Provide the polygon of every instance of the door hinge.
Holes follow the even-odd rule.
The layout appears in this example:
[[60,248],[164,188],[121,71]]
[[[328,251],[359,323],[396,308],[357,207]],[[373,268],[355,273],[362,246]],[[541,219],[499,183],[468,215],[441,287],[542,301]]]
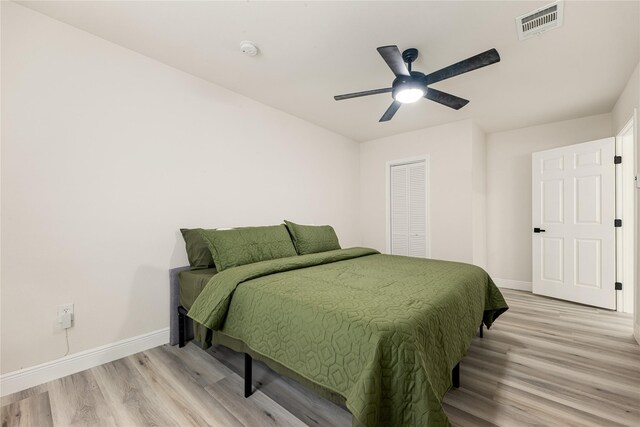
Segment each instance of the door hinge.
[[615,219],[614,222],[614,227],[622,227],[622,220],[620,219]]
[[622,283],[620,282],[615,282],[615,290],[622,290]]
[[614,156],[614,164],[621,164],[622,162],[622,156]]

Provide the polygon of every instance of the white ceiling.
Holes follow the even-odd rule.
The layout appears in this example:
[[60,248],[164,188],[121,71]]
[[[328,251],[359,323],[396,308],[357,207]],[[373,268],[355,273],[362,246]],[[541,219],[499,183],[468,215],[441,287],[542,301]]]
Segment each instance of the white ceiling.
[[[101,37],[358,141],[362,141],[473,117],[487,132],[509,129],[601,113],[610,112],[640,57],[640,1],[565,2],[563,27],[522,42],[517,40],[514,17],[549,3],[545,1],[519,2],[179,2],[76,2],[44,1],[21,4]],[[415,46],[421,53],[413,68],[427,73],[494,47],[499,51],[502,59],[500,63],[435,84],[435,88],[469,99],[470,103],[458,112],[426,100],[403,106],[391,122],[377,123],[391,101],[391,94],[386,94],[337,102],[332,95],[390,86],[393,76],[376,51],[377,46],[396,44],[402,49]],[[257,57],[245,57],[239,50],[239,41],[251,39],[261,48]]]

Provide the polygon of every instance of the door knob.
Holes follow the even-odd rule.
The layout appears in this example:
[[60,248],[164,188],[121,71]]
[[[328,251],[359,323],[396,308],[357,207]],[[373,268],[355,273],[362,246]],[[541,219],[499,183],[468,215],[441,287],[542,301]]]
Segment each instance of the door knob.
[[542,233],[546,231],[546,230],[536,227],[535,227],[533,231],[535,233]]

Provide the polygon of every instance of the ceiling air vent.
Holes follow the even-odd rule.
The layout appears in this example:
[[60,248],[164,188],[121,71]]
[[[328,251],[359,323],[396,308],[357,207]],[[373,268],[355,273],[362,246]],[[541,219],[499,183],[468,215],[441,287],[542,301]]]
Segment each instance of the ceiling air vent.
[[552,29],[560,27],[563,22],[563,8],[564,2],[560,0],[537,9],[531,12],[516,18],[517,31],[519,40],[523,40],[535,36]]

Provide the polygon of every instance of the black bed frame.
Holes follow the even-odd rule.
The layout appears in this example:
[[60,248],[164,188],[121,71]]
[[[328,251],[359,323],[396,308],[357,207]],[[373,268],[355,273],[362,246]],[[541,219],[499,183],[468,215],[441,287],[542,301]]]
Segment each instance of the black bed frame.
[[[245,398],[250,397],[253,391],[252,384],[252,357],[248,354],[244,352],[244,370],[245,374],[244,379],[244,394]],[[178,306],[179,345],[180,349],[186,345],[187,328],[186,319],[187,310],[182,306]],[[458,363],[452,370],[452,384],[454,388],[460,388],[460,364]],[[481,322],[479,329],[479,337],[483,339],[483,325]]]

